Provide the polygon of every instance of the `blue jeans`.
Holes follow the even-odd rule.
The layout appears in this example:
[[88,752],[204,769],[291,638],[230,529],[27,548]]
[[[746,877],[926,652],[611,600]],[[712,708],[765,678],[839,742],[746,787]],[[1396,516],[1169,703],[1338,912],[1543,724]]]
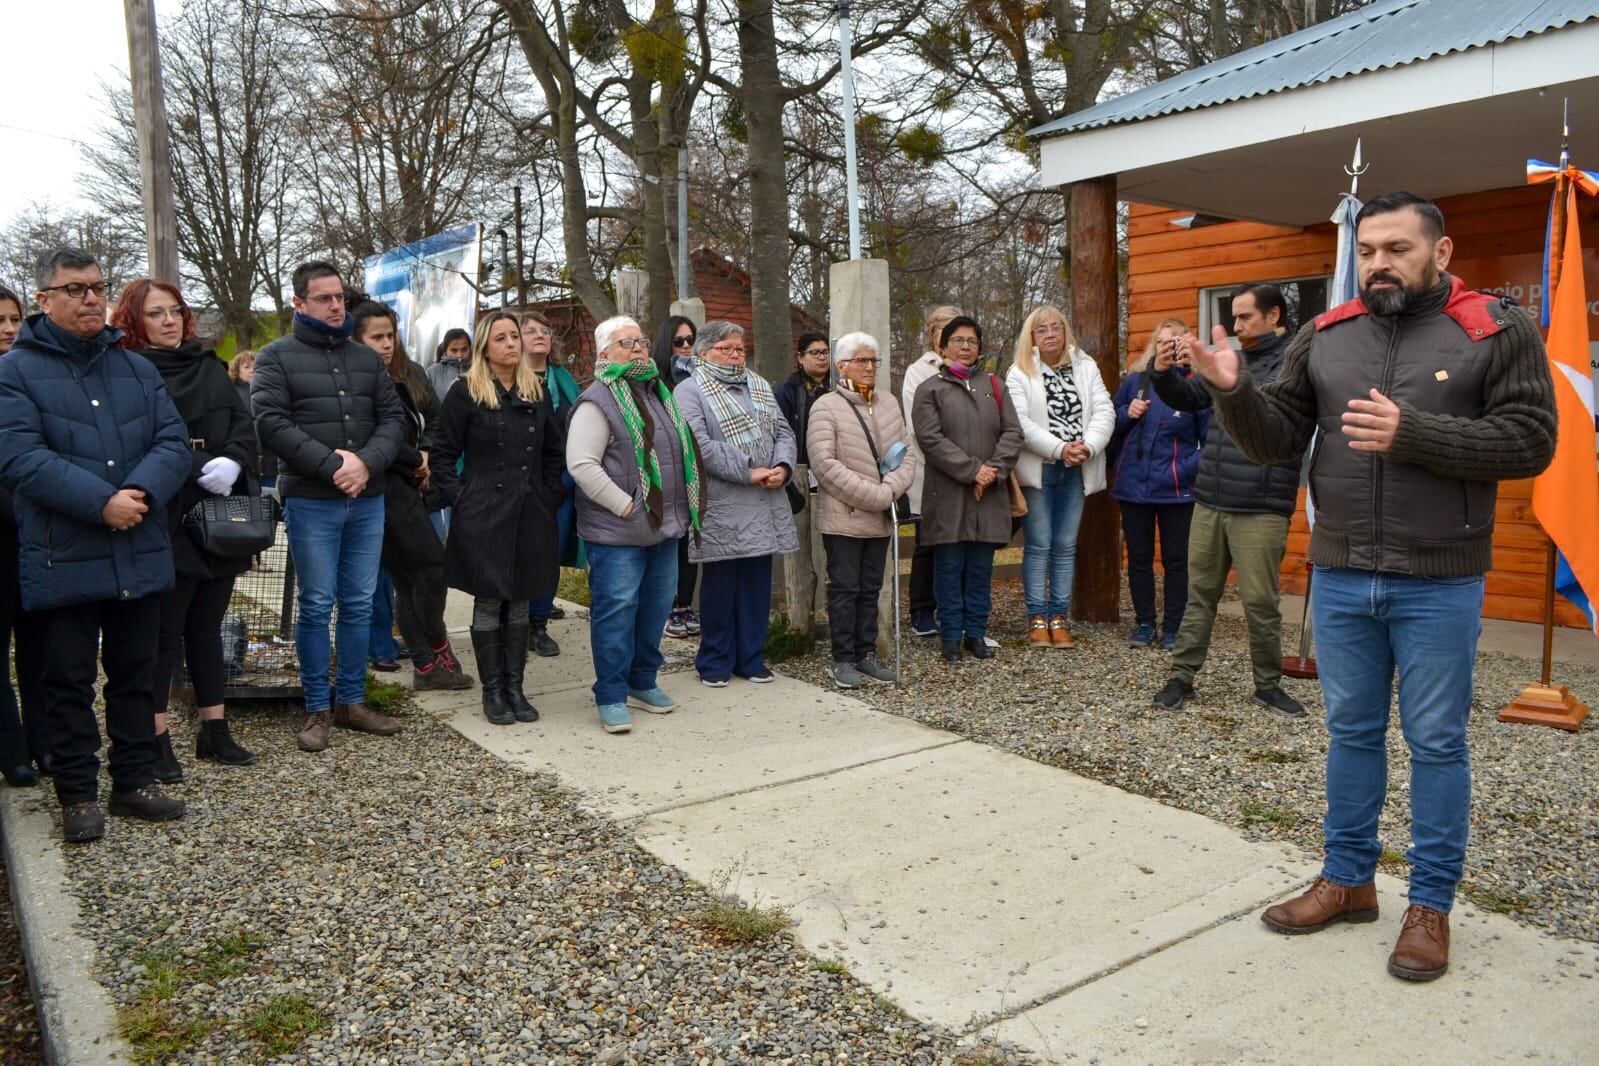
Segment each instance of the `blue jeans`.
[[587,544],[591,601],[590,636],[596,679],[592,688],[597,706],[626,702],[629,689],[647,689],[656,686],[657,672],[664,659],[659,647],[677,583],[677,545],[672,539],[650,547],[628,547]]
[[959,641],[963,638],[980,639],[985,635],[991,607],[991,588],[993,557],[999,545],[979,542],[958,542],[933,546],[933,581],[940,638],[944,641]]
[[765,670],[764,649],[769,625],[772,587],[772,555],[764,555],[701,563],[700,596],[701,641],[695,667],[702,678],[750,677]]
[[386,570],[380,568],[372,604],[368,656],[371,662],[399,659],[401,649],[393,634],[394,624],[394,589]]
[[[384,500],[380,497],[332,500],[291,497],[284,502],[285,528],[299,583],[296,645],[307,713],[330,711],[333,695],[342,703],[363,702],[373,597],[379,574],[384,522]],[[330,649],[329,626],[336,601],[338,606],[337,632],[338,672],[335,691],[330,693]]]
[[1325,879],[1349,887],[1372,882],[1381,850],[1377,826],[1387,790],[1386,737],[1395,669],[1399,677],[1398,698],[1401,728],[1411,756],[1410,902],[1448,912],[1464,868],[1470,797],[1467,725],[1472,703],[1474,662],[1485,588],[1484,577],[1441,579],[1317,566],[1311,604],[1328,733]]
[[[575,505],[572,495],[567,494],[557,509],[556,516],[558,536],[557,541],[560,550],[563,554],[572,532]],[[548,620],[553,611],[555,595],[553,593],[548,596],[534,599],[529,602],[529,616],[533,621]]]
[[429,512],[429,519],[442,544],[446,540],[450,508],[444,508],[440,510]]
[[1068,616],[1073,587],[1077,538],[1085,500],[1081,467],[1055,461],[1044,464],[1041,478],[1042,488],[1023,488],[1028,509],[1023,521],[1024,547],[1022,570],[1025,604],[1028,615]]

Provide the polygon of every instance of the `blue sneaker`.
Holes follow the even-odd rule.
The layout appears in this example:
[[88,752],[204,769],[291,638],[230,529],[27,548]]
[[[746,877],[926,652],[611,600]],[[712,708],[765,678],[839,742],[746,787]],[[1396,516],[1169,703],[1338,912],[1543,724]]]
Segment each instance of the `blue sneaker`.
[[916,612],[912,618],[911,627],[913,634],[920,637],[936,636],[938,632],[933,612]]
[[1152,626],[1140,625],[1135,628],[1130,638],[1129,645],[1134,648],[1149,648],[1156,642],[1156,629]]
[[1168,630],[1162,633],[1160,640],[1160,646],[1162,650],[1168,652],[1173,650],[1177,641],[1178,632],[1174,630]]
[[657,685],[645,690],[629,689],[629,705],[644,711],[657,714],[669,714],[676,708],[676,702]]
[[603,729],[608,733],[617,734],[630,732],[632,724],[632,719],[625,703],[599,705],[598,710]]

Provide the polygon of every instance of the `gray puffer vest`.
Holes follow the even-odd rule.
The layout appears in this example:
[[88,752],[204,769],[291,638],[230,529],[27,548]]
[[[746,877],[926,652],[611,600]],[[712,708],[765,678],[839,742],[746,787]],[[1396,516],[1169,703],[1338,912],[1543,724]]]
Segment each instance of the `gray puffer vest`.
[[585,390],[573,408],[591,402],[603,412],[611,434],[601,463],[607,475],[634,499],[635,505],[626,517],[619,517],[591,500],[580,490],[575,492],[575,512],[579,536],[588,543],[610,546],[649,546],[684,536],[689,527],[682,447],[669,413],[652,389],[635,389],[635,396],[643,396],[643,410],[652,425],[654,451],[661,469],[663,510],[659,529],[653,526],[646,510],[644,489],[631,441],[615,397],[605,383],[596,381]]

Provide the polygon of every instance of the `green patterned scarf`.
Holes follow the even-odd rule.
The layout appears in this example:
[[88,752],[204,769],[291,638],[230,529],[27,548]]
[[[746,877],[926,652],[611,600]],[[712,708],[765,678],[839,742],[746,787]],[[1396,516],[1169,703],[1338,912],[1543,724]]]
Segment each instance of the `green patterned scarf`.
[[663,500],[661,469],[653,446],[653,429],[644,410],[640,407],[628,382],[637,381],[646,387],[653,382],[657,395],[673,421],[682,448],[686,493],[691,528],[696,531],[701,529],[699,462],[691,430],[679,411],[670,390],[659,378],[658,370],[653,360],[620,362],[600,361],[595,368],[595,377],[606,384],[616,401],[631,442],[640,474],[646,484],[646,504],[652,527],[658,530],[662,522]]

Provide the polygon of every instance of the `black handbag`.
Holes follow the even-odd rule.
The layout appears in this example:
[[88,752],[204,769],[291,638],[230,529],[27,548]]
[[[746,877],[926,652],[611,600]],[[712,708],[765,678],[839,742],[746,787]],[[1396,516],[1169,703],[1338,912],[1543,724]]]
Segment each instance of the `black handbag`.
[[276,496],[262,496],[258,477],[247,470],[243,475],[247,494],[224,496],[208,495],[192,507],[183,517],[182,524],[193,542],[201,552],[222,558],[247,558],[265,552],[274,545],[281,512]]
[[[881,468],[882,461],[879,455],[871,430],[854,403],[846,403],[860,424],[873,457],[874,465],[878,467],[880,481],[885,480]],[[893,519],[896,525],[902,525],[913,521],[914,517],[908,494],[904,493],[894,500],[892,505]]]

